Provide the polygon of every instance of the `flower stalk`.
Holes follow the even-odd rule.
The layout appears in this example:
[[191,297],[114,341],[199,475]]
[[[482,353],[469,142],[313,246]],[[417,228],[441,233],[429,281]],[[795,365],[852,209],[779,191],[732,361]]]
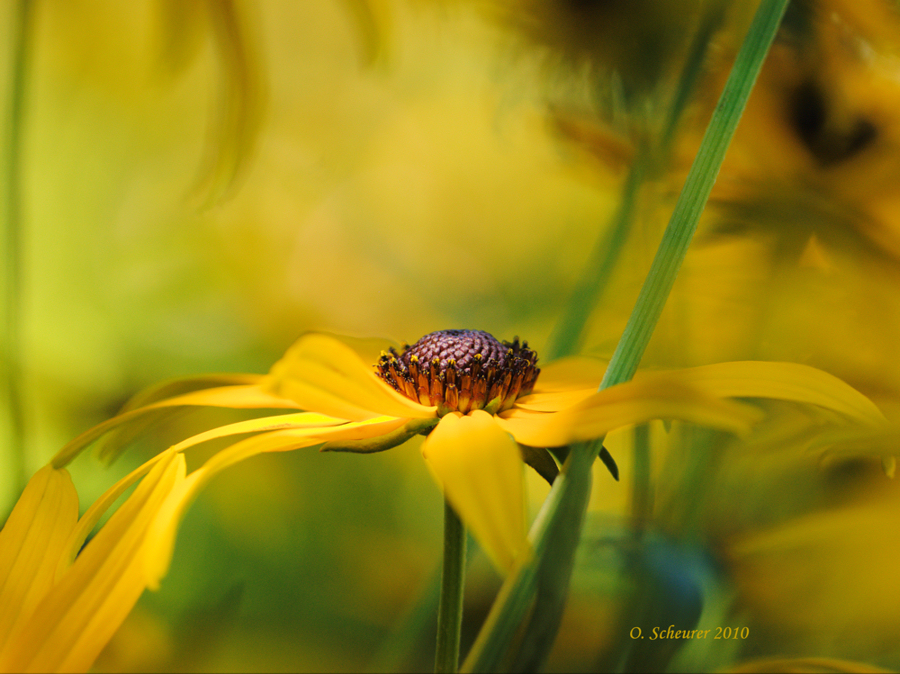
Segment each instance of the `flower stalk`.
[[465,574],[466,548],[466,528],[453,508],[445,499],[444,506],[444,549],[440,600],[438,612],[435,673],[454,673],[458,671],[460,637],[462,620]]

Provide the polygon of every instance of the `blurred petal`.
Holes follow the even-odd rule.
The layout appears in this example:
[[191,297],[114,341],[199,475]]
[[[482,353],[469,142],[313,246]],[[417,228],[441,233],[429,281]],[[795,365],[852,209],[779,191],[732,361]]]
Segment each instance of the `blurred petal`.
[[241,11],[241,4],[231,0],[221,0],[207,3],[215,45],[223,67],[223,76],[215,120],[216,132],[209,141],[197,189],[206,194],[211,205],[227,194],[244,169],[255,147],[262,114],[264,85],[254,31]]
[[[78,519],[78,497],[67,471],[51,469],[48,465],[36,473],[29,481],[0,534],[0,654],[5,650],[11,633],[16,626],[27,619],[52,586],[58,560],[66,555],[66,542]],[[0,657],[0,670],[6,669]]]
[[900,453],[900,427],[892,424],[874,428],[862,428],[856,427],[824,432],[817,435],[810,445],[810,449],[822,451],[822,457],[852,457],[857,456],[872,457],[877,456],[881,457],[885,472],[889,477],[893,477],[896,469],[896,460]]
[[183,455],[169,455],[166,460],[157,463],[132,494],[64,572],[27,621],[20,623],[11,635],[6,647],[0,654],[0,671],[86,671],[128,614],[146,586],[143,570],[143,553],[149,527],[169,493],[184,477],[185,468]]
[[514,408],[497,419],[500,426],[515,437],[522,444],[539,447],[554,447],[600,437],[618,427],[659,419],[676,419],[742,434],[762,415],[758,410],[746,405],[713,397],[670,376],[655,375],[616,386],[594,393],[577,405],[557,413],[544,413]]
[[268,386],[275,394],[295,400],[300,408],[356,421],[382,415],[411,418],[429,418],[435,415],[436,408],[423,406],[406,398],[377,377],[372,364],[365,363],[353,349],[335,338],[323,334],[311,333],[300,338],[271,370]]
[[838,674],[842,673],[869,674],[886,674],[891,671],[856,661],[841,660],[834,658],[773,658],[750,661],[720,671],[735,674],[761,674],[771,672],[785,674]]
[[479,410],[463,417],[455,413],[446,415],[422,445],[422,453],[432,473],[443,489],[446,498],[472,532],[485,552],[497,568],[504,572],[511,571],[515,559],[528,547],[525,532],[523,466],[519,448],[509,435],[500,428],[489,414]]
[[[675,371],[670,373],[685,382],[700,387],[707,392],[720,397],[746,397],[767,398],[813,404],[839,413],[863,422],[879,425],[885,424],[885,417],[874,403],[855,389],[836,377],[816,368],[795,363],[781,362],[743,361],[721,363]],[[643,377],[639,372],[636,379]]]
[[[149,471],[157,462],[208,440],[237,434],[254,432],[262,435],[239,442],[219,452],[207,461],[202,474],[192,473],[172,497],[179,502],[177,509],[173,504],[167,507],[167,516],[170,520],[166,534],[171,539],[164,555],[166,559],[163,571],[154,572],[152,587],[156,587],[160,578],[165,574],[180,519],[192,500],[208,479],[225,468],[259,453],[277,451],[288,451],[333,440],[353,440],[387,434],[408,421],[391,417],[380,417],[362,422],[349,422],[311,413],[301,413],[294,415],[284,415],[235,423],[192,436],[168,448],[120,480],[93,504],[82,517],[73,533],[69,549],[76,552],[103,514],[128,488]],[[68,563],[70,559],[60,562]]]
[[148,547],[142,567],[143,579],[152,590],[158,588],[160,580],[167,574],[170,564],[178,528],[187,509],[207,482],[220,471],[244,459],[264,452],[287,451],[317,444],[322,441],[314,437],[293,435],[291,431],[280,430],[262,434],[243,440],[211,457],[204,466],[193,472],[171,492],[153,524],[148,538],[153,541],[153,547]]

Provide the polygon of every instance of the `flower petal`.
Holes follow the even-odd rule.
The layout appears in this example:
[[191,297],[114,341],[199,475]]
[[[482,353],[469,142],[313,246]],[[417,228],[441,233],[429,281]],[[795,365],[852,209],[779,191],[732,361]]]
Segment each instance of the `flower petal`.
[[837,429],[818,434],[810,445],[810,450],[819,451],[823,457],[880,457],[886,476],[893,478],[895,474],[897,459],[900,455],[900,428],[896,425],[886,425],[877,427],[854,427]]
[[[885,424],[885,418],[876,405],[865,396],[838,378],[821,370],[801,364],[785,362],[741,361],[714,364],[670,372],[683,381],[719,397],[746,397],[767,398],[813,404],[839,413],[862,422],[878,425]],[[640,372],[635,379],[642,378]]]
[[[314,445],[331,440],[357,439],[385,434],[403,425],[408,420],[392,417],[380,417],[364,421],[347,423],[337,426],[279,429],[245,439],[215,454],[200,468],[189,475],[185,481],[173,490],[155,522],[149,538],[156,543],[148,550],[145,566],[146,580],[150,588],[155,589],[168,570],[173,552],[178,527],[187,509],[208,481],[223,470],[241,461],[262,453],[288,451]],[[166,451],[173,451],[177,445]]]
[[536,393],[567,391],[586,389],[592,391],[596,391],[604,375],[608,365],[607,361],[587,356],[572,356],[553,361],[546,365],[541,364],[541,371],[534,388]]
[[136,489],[64,572],[27,621],[17,627],[0,657],[0,670],[9,671],[86,671],[128,614],[146,586],[143,570],[143,553],[147,530],[170,492],[184,477],[184,459],[182,455],[169,455],[166,460],[158,462]]
[[[11,633],[32,614],[37,605],[49,591],[52,586],[58,560],[66,555],[66,542],[78,519],[78,497],[67,471],[53,469],[47,466],[38,471],[30,480],[0,533],[0,653],[5,649]],[[4,669],[0,659],[0,670]]]
[[302,413],[278,415],[247,420],[218,427],[192,436],[168,448],[166,452],[181,452],[189,448],[214,439],[236,435],[251,433],[259,433],[277,430],[292,429],[309,429],[316,430],[337,426],[346,425],[348,421],[314,413],[302,412]]
[[759,419],[761,412],[750,406],[713,397],[670,376],[654,375],[618,385],[593,394],[577,405],[557,413],[544,413],[514,408],[497,418],[498,424],[523,444],[538,447],[554,447],[601,437],[615,428],[656,419],[676,419],[739,433],[748,431],[751,423]]
[[435,416],[436,408],[423,406],[406,398],[377,377],[371,364],[366,364],[353,349],[334,338],[323,334],[311,333],[300,338],[271,370],[267,385],[275,394],[295,400],[301,408],[355,421],[382,415],[409,418],[427,418]]
[[573,406],[585,400],[597,392],[597,386],[589,388],[574,389],[567,391],[559,391],[537,392],[524,396],[516,400],[515,406],[519,408],[539,412],[557,412]]
[[152,403],[197,391],[236,386],[254,386],[259,384],[265,375],[253,374],[235,374],[221,373],[179,378],[163,381],[142,390],[130,398],[120,411],[120,413],[146,406]]
[[67,464],[85,448],[107,433],[127,423],[130,427],[129,431],[110,441],[103,449],[105,459],[110,460],[150,423],[154,423],[172,413],[172,409],[185,406],[202,406],[244,409],[300,409],[295,401],[275,395],[257,385],[248,385],[226,386],[192,392],[152,403],[135,409],[131,409],[96,426],[83,433],[65,445],[54,457],[51,462],[54,467],[59,468]]
[[472,532],[494,565],[503,572],[510,572],[517,556],[528,549],[525,531],[523,465],[519,449],[510,436],[499,427],[492,416],[480,410],[463,417],[456,413],[445,415],[422,445],[422,453],[431,472],[443,489],[446,498]]

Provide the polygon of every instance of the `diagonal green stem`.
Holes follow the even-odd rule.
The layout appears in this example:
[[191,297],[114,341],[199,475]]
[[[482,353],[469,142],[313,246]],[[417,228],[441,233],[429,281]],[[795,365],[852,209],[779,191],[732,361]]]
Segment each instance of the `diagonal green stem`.
[[440,600],[438,612],[437,639],[435,662],[435,673],[454,673],[458,671],[460,637],[462,620],[466,551],[466,532],[465,527],[451,505],[445,499],[444,518],[444,553]]
[[685,256],[752,88],[789,0],[762,0],[704,135],[644,284],[599,389],[630,380],[635,373],[652,335]]
[[[762,0],[726,83],[635,307],[601,384],[601,389],[630,380],[639,364],[679,270],[746,102],[787,6],[788,0]],[[588,500],[582,487],[602,444],[595,441],[574,446],[541,511],[532,531],[535,555],[507,579],[464,666],[467,671],[498,671],[510,646],[515,632],[531,605],[535,590],[540,587],[538,596],[560,597],[565,594]],[[553,633],[539,634],[542,644],[533,646],[528,662],[541,664],[551,648]],[[556,540],[553,550],[555,564],[544,564],[548,540]],[[549,608],[555,613],[562,612],[561,604],[555,601]],[[532,615],[542,615],[545,607],[537,606]]]

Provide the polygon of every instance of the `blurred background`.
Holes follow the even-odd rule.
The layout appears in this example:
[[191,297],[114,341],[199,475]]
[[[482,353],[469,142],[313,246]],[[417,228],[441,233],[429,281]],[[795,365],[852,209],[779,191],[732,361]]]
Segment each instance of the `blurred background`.
[[[0,4],[1,43],[12,46],[21,5],[29,6],[24,57],[5,47],[0,82],[5,119],[15,110],[14,72],[23,67],[18,166],[5,161],[4,199],[19,175],[20,217],[3,225],[20,238],[18,279],[7,236],[4,304],[18,306],[18,322],[4,326],[23,406],[22,439],[0,446],[0,510],[6,515],[28,477],[70,438],[113,414],[132,393],[165,378],[210,372],[265,372],[299,334],[310,329],[411,342],[439,328],[478,328],[507,340],[519,335],[546,358],[563,352],[557,324],[576,296],[592,306],[585,330],[570,348],[605,358],[612,354],[756,4],[721,0],[433,0],[267,0],[258,4],[233,0],[27,0]],[[643,365],[678,367],[741,359],[787,360],[821,367],[870,395],[893,420],[900,412],[900,8],[891,0],[792,1]],[[639,619],[747,629],[748,637],[693,642],[663,659],[673,671],[713,671],[767,658],[834,658],[900,668],[900,583],[898,579],[900,493],[873,456],[826,460],[808,450],[809,413],[773,405],[768,423],[744,444],[679,426],[650,428],[652,501],[636,523],[631,478],[634,433],[627,429],[608,440],[624,478],[615,484],[601,466],[564,624],[547,668],[554,672],[648,667],[629,647],[628,631]],[[441,542],[442,501],[413,444],[369,457],[304,451],[255,458],[217,479],[194,505],[181,530],[171,572],[158,593],[147,592],[95,666],[98,671],[415,671],[430,668]],[[131,467],[189,433],[240,417],[206,411],[155,432],[108,469],[86,455],[71,467],[84,507]],[[501,582],[477,550],[472,550],[463,645],[470,644]],[[533,513],[548,487],[529,474]],[[1,422],[5,439],[17,435],[7,413]]]

